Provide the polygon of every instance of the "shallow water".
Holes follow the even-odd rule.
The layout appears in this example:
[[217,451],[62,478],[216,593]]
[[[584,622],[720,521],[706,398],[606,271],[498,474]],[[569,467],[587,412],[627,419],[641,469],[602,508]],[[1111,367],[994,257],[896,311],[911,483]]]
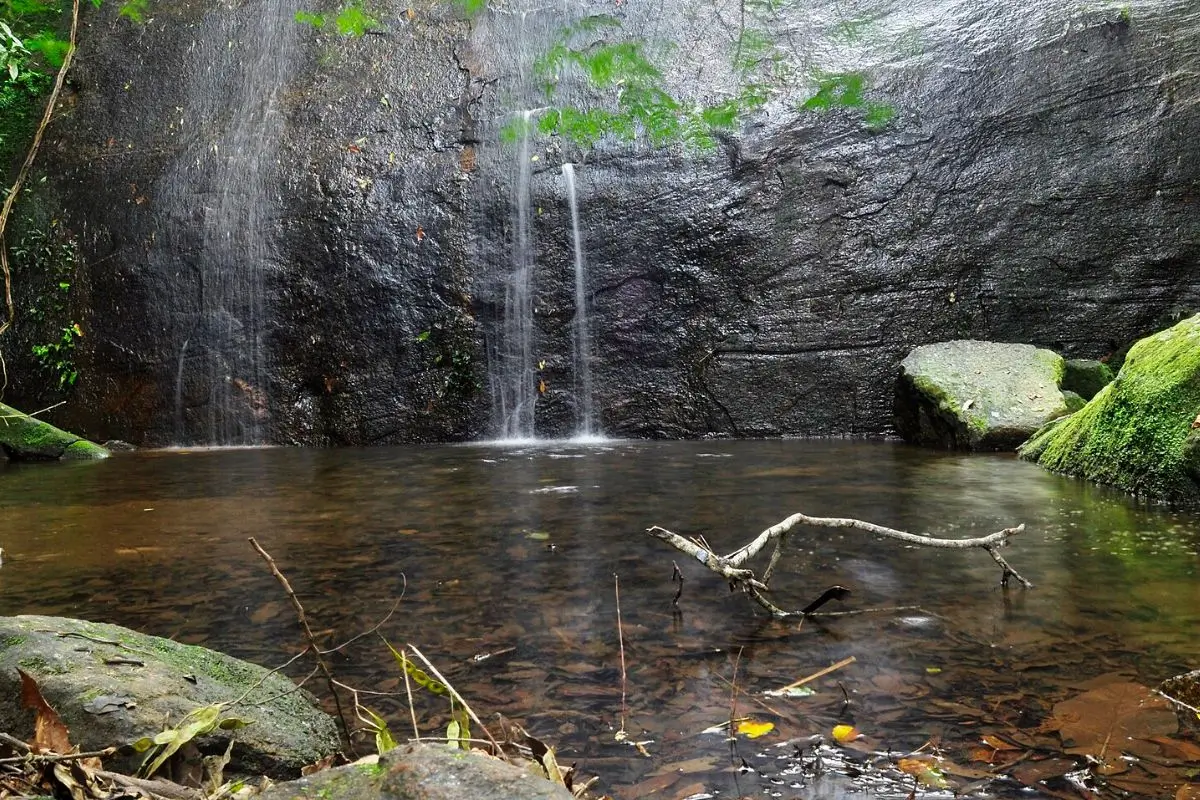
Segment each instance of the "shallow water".
[[[846,441],[723,441],[317,450],[266,449],[128,454],[98,464],[0,465],[0,614],[43,613],[110,621],[275,666],[300,647],[292,608],[246,539],[254,535],[287,573],[315,623],[334,643],[373,626],[403,594],[399,609],[380,631],[393,643],[416,643],[484,717],[499,711],[540,735],[617,797],[831,797],[855,786],[786,776],[784,741],[852,722],[881,747],[903,752],[933,740],[959,761],[990,724],[1033,729],[1053,705],[1089,678],[1116,672],[1148,685],[1200,665],[1200,519],[1138,506],[1124,496],[1051,475],[1007,456],[932,453],[893,443]],[[1001,590],[998,567],[982,552],[914,549],[856,532],[806,531],[795,537],[772,582],[779,604],[799,608],[835,582],[853,589],[842,610],[917,604],[921,608],[790,624],[772,621],[703,568],[643,532],[652,524],[705,539],[725,553],[792,512],[859,518],[902,529],[946,536],[976,536],[1022,522],[1028,527],[1005,555],[1037,588]],[[402,680],[383,643],[368,637],[334,658],[339,677],[361,688],[401,694],[368,701],[391,718],[398,736],[411,731]],[[808,698],[739,697],[736,712],[776,723],[773,733],[730,749],[723,736],[700,731],[730,718],[731,680],[749,694],[780,686],[850,656],[857,662],[811,684],[818,693]],[[627,729],[650,756],[613,740],[623,709],[613,575],[619,575],[627,678]],[[445,724],[445,708],[434,698],[417,698],[425,734]],[[673,611],[672,562],[686,577],[677,614]]]

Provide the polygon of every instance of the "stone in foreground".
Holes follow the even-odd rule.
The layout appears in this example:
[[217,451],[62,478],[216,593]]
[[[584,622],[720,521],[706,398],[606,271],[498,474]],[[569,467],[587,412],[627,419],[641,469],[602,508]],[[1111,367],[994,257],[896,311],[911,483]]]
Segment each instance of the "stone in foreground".
[[[20,669],[35,679],[44,698],[58,713],[70,731],[71,742],[85,751],[126,744],[162,731],[166,720],[175,725],[196,707],[246,698],[224,713],[253,723],[237,731],[228,774],[265,774],[278,779],[296,778],[301,768],[339,750],[339,736],[332,718],[316,707],[315,698],[282,675],[217,652],[139,633],[119,626],[64,618],[31,616],[0,617],[0,729],[28,741],[33,736],[34,714],[21,705]],[[142,756],[127,748],[105,760],[106,768],[132,772],[141,764]],[[204,754],[223,753],[230,733],[220,730],[196,742]]]
[[411,743],[385,753],[376,764],[361,763],[323,771],[296,781],[275,785],[262,794],[260,800],[571,800],[573,795],[564,788],[511,764],[475,751],[469,752],[439,744]]
[[1116,379],[1073,416],[1044,427],[1020,449],[1021,456],[1053,471],[1113,486],[1149,499],[1200,506],[1200,314],[1140,341],[1132,347]]
[[1064,360],[1054,352],[1029,345],[967,340],[958,340],[916,347],[902,362],[896,397],[896,431],[909,442],[935,447],[972,450],[1013,450],[1045,423],[1070,412],[1069,401],[1059,388],[1064,372]]
[[104,448],[32,417],[0,402],[0,449],[8,459],[32,461],[101,459],[109,456],[109,452]]

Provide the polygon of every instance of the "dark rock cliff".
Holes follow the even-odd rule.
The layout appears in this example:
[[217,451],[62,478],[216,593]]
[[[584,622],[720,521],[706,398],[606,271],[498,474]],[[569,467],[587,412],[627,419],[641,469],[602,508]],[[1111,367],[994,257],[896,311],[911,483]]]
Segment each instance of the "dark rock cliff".
[[[872,96],[897,111],[883,132],[869,131],[859,110],[797,111],[804,89],[783,93],[708,154],[609,142],[585,155],[560,141],[538,141],[531,185],[535,355],[546,385],[535,414],[539,435],[568,435],[574,426],[570,328],[574,308],[570,225],[558,165],[578,159],[579,200],[589,267],[596,399],[604,432],[621,436],[888,434],[897,364],[914,346],[955,337],[1033,343],[1075,357],[1100,357],[1200,306],[1200,103],[1200,13],[1192,2],[1010,4],[918,1],[810,3],[783,27],[803,70],[862,71]],[[513,149],[498,142],[507,115],[524,104],[531,45],[511,39],[511,8],[467,22],[446,5],[384,8],[382,34],[346,40],[293,23],[294,5],[173,1],[159,4],[147,24],[133,27],[108,7],[87,12],[67,109],[54,125],[41,168],[50,179],[39,191],[79,241],[82,263],[74,305],[87,335],[78,343],[79,382],[56,421],[87,435],[150,444],[239,443],[359,444],[475,438],[492,431],[487,363],[504,305],[503,272],[512,263]],[[628,16],[626,27],[677,40],[672,76],[684,95],[701,97],[721,89],[718,78],[679,78],[736,37],[737,6],[681,3],[650,14],[629,2],[603,8]],[[45,397],[27,381],[9,390],[9,400],[33,409]]]

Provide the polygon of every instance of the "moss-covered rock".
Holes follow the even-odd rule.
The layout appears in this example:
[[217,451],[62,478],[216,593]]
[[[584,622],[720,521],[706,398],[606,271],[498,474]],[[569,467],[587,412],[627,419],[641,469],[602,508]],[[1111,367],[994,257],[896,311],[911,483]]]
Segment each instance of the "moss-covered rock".
[[1061,386],[1064,391],[1071,391],[1079,395],[1085,400],[1090,400],[1102,389],[1115,378],[1114,374],[1107,364],[1098,360],[1086,359],[1070,359],[1065,362],[1065,370]]
[[102,459],[110,456],[107,449],[41,421],[0,402],[0,449],[9,459],[40,461],[65,459],[74,460]]
[[1020,449],[1021,456],[1048,469],[1116,487],[1152,499],[1200,505],[1200,433],[1196,428],[1200,411],[1200,314],[1141,341],[1132,346],[1118,376],[1081,410],[1059,424],[1043,427]]
[[960,340],[917,347],[904,359],[897,387],[895,425],[902,438],[919,444],[958,449],[983,450],[1012,450],[1048,421],[1070,412],[1069,400],[1059,388],[1065,369],[1061,355],[1029,345]]
[[[178,724],[191,710],[224,703],[222,717],[235,717],[253,723],[236,733],[229,774],[266,774],[276,778],[296,778],[304,765],[318,761],[339,749],[339,736],[333,719],[318,708],[314,697],[277,672],[214,651],[132,631],[119,626],[65,618],[29,615],[0,618],[0,730],[29,740],[33,733],[34,714],[23,706],[18,668],[28,673],[70,730],[71,742],[87,750],[127,744],[162,731],[167,723]],[[218,729],[196,741],[203,754],[222,754],[232,734]],[[106,767],[132,771],[138,768],[143,756],[125,748],[105,760]]]

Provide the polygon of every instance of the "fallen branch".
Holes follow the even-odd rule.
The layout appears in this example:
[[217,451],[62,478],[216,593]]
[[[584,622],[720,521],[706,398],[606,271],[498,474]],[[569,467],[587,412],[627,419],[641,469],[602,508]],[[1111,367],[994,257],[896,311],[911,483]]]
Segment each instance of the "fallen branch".
[[[766,529],[744,546],[724,556],[718,555],[702,540],[690,540],[656,525],[646,530],[649,534],[666,542],[728,580],[732,586],[747,592],[753,600],[776,617],[809,616],[810,611],[787,611],[776,606],[763,593],[769,591],[769,579],[780,558],[781,550],[790,531],[798,525],[829,528],[852,528],[918,546],[951,549],[984,549],[1002,569],[1001,584],[1006,586],[1011,577],[1028,589],[1034,585],[1012,568],[999,552],[999,548],[1007,545],[1011,537],[1024,531],[1024,524],[981,537],[962,539],[947,539],[914,534],[851,518],[814,517],[797,513]],[[743,566],[773,541],[775,548],[761,579],[756,577],[754,571]]]
[[353,743],[350,737],[350,731],[335,684],[335,680],[321,649],[318,645],[307,618],[306,612],[287,579],[279,569],[271,555],[252,537],[248,537],[249,542],[265,561],[274,576],[283,588],[295,610],[304,635],[321,671],[325,676],[328,688],[332,696],[337,713],[336,717],[348,747],[353,751]]

